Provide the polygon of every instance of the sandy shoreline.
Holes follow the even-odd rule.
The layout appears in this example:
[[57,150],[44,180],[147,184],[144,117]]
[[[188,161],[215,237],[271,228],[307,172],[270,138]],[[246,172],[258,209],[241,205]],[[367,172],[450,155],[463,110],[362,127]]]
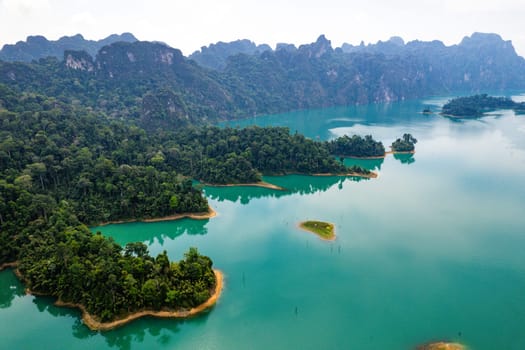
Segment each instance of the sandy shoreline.
[[16,262],[2,263],[4,264],[0,265],[0,271],[3,271],[4,269],[11,268],[16,268],[18,266],[18,262],[14,261]]
[[387,154],[414,154],[416,153],[414,149],[413,151],[388,151]]
[[[250,183],[221,184],[202,183],[202,185],[209,187],[260,187],[274,190],[283,191],[288,191],[288,189],[267,182],[261,181],[262,182]],[[274,176],[287,176],[291,175],[312,176],[320,177],[341,176],[345,177],[349,176],[353,177],[372,178],[377,178],[378,174],[372,171],[367,174],[353,172],[349,173],[315,173],[311,174],[305,173],[288,173],[280,175],[271,175]],[[141,221],[147,222],[147,220],[143,220]]]
[[320,173],[310,175],[312,176],[346,176],[368,178],[377,178],[378,176],[378,174],[372,171],[371,172],[367,174],[359,173],[354,173],[356,172],[350,173],[339,173],[341,174],[335,173]]
[[284,188],[267,182],[261,181],[262,182],[248,183],[226,184],[217,184],[201,183],[204,185],[210,187],[259,187],[276,190],[282,191],[286,191],[286,189]]
[[387,154],[391,154],[389,152],[385,152],[385,154],[380,156],[367,156],[363,157],[355,156],[342,156],[342,157],[350,159],[370,160],[377,159],[383,159],[385,158]]
[[326,241],[334,241],[336,238],[335,228],[333,224],[331,223],[327,223],[331,225],[332,225],[333,231],[333,236],[329,238],[326,238],[314,232],[303,226],[303,222],[301,222],[297,224],[297,227],[302,230],[310,233],[313,234],[320,239]]
[[[214,269],[213,271],[216,277],[216,284],[215,289],[209,299],[203,303],[191,309],[175,311],[171,310],[144,310],[133,313],[123,318],[108,322],[99,322],[93,315],[89,314],[83,305],[57,300],[54,304],[61,307],[77,308],[81,310],[82,314],[82,319],[88,328],[95,331],[107,331],[124,325],[140,318],[148,316],[162,318],[186,318],[194,316],[206,310],[215,305],[221,294],[224,282],[224,275],[220,270]],[[0,264],[0,270],[7,268],[14,268],[14,272],[20,281],[24,283],[24,277],[17,268],[18,262]],[[25,293],[37,296],[50,296],[46,294],[35,292],[28,288],[25,288]]]
[[457,343],[441,342],[437,342],[435,343],[430,343],[422,345],[417,347],[417,350],[464,350],[467,348],[461,344]]
[[215,305],[221,293],[223,286],[223,274],[220,270],[213,269],[216,277],[216,285],[215,290],[208,300],[192,309],[181,311],[174,311],[162,310],[158,311],[152,310],[144,310],[133,313],[121,319],[109,322],[101,322],[95,319],[92,315],[88,313],[83,305],[63,302],[59,300],[55,302],[56,306],[75,308],[79,308],[82,313],[82,319],[85,325],[92,330],[97,331],[106,331],[117,328],[142,317],[148,316],[162,318],[187,318],[195,315]]
[[352,159],[369,160],[378,159],[382,159],[386,158],[387,155],[394,154],[415,154],[415,150],[413,151],[395,151],[389,150],[391,151],[386,151],[384,155],[380,156],[359,157],[357,156],[343,156],[341,157]]
[[218,216],[216,212],[210,205],[208,212],[192,213],[184,213],[176,214],[169,216],[162,217],[156,218],[142,219],[138,219],[120,220],[104,222],[93,226],[94,227],[104,226],[112,224],[118,224],[138,222],[146,222],[146,223],[167,221],[180,220],[180,219],[189,218],[199,220],[209,219]]

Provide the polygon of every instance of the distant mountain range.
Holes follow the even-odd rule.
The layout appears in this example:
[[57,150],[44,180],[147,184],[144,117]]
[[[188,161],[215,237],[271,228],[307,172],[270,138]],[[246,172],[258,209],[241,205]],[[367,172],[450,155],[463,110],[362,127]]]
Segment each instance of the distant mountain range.
[[[0,82],[20,92],[36,92],[73,103],[81,103],[113,117],[130,119],[149,129],[162,128],[287,111],[298,109],[395,101],[437,94],[452,94],[457,91],[474,93],[499,90],[525,88],[525,60],[517,55],[510,41],[505,41],[497,34],[476,33],[456,45],[446,46],[440,41],[425,42],[415,41],[407,43],[397,37],[375,44],[354,46],[347,44],[335,49],[323,34],[313,43],[304,45],[280,44],[275,49],[246,40],[215,44],[202,48],[187,58],[178,50],[164,44],[138,41],[130,34],[109,37],[103,40],[114,42],[100,48],[94,55],[95,46],[103,43],[84,40],[81,36],[72,37],[79,47],[64,49],[66,40],[48,41],[44,38],[16,44],[21,52],[32,52],[31,60],[41,58],[33,63],[11,62],[0,62]],[[6,45],[0,54],[5,55]],[[38,46],[34,42],[47,43]],[[14,46],[7,46],[9,52]]]
[[189,56],[189,58],[196,61],[201,66],[219,70],[221,70],[225,68],[229,57],[239,54],[244,54],[253,55],[261,53],[268,50],[272,50],[270,46],[266,44],[257,45],[253,42],[247,39],[243,39],[227,43],[223,42],[220,42],[206,46],[201,47],[201,50],[195,52]]
[[26,41],[20,41],[13,45],[5,44],[0,52],[0,60],[9,61],[31,62],[31,61],[49,57],[63,58],[64,51],[71,50],[85,51],[92,56],[95,56],[98,51],[104,46],[120,41],[127,42],[134,42],[138,40],[130,33],[124,33],[120,35],[113,34],[104,39],[96,41],[92,40],[87,40],[80,34],[72,36],[65,36],[55,41],[49,41],[43,36],[38,35],[34,36],[28,36]]

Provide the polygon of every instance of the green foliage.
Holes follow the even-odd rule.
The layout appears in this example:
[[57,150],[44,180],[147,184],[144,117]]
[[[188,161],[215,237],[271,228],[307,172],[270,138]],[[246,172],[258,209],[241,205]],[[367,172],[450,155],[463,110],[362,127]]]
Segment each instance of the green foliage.
[[[43,96],[26,94],[18,98],[17,103],[12,102],[12,111],[0,114],[0,121],[3,127],[0,133],[3,141],[0,145],[0,167],[2,178],[16,186],[29,192],[41,206],[41,212],[46,215],[47,195],[54,200],[68,200],[82,222],[89,224],[115,220],[158,217],[185,212],[201,212],[207,210],[207,202],[200,192],[192,187],[190,180],[165,163],[165,156],[157,138],[148,135],[141,129],[118,122],[111,123],[82,108],[72,108],[57,101]],[[174,195],[179,199],[175,206],[171,199]]]
[[343,157],[381,157],[385,155],[385,149],[382,143],[373,139],[371,135],[366,135],[364,138],[355,134],[351,137],[345,135],[329,142],[328,143],[328,147],[331,153]]
[[407,133],[405,133],[402,138],[403,139],[399,138],[397,140],[392,143],[391,148],[393,152],[412,152],[415,150],[415,146],[413,146],[417,143],[417,139],[414,138],[411,134]]
[[247,183],[260,181],[261,174],[270,175],[278,175],[294,173],[308,174],[327,173],[341,174],[350,172],[367,173],[364,169],[357,167],[349,169],[333,158],[327,143],[314,141],[299,134],[290,134],[289,129],[282,127],[250,127],[242,129],[210,127],[186,128],[174,133],[172,141],[167,143],[166,164],[181,172],[186,170],[190,176],[208,183],[220,184],[237,183]]
[[469,118],[467,117],[481,117],[484,113],[496,110],[497,109],[513,109],[519,112],[525,109],[525,103],[518,103],[509,98],[503,97],[493,97],[486,94],[480,94],[482,95],[477,95],[465,97],[460,97],[450,100],[442,107],[442,114],[457,117]]
[[[103,321],[108,321],[131,312],[143,309],[159,309],[167,305],[173,309],[190,308],[198,305],[208,298],[216,283],[211,260],[199,254],[195,248],[191,248],[182,261],[170,262],[165,251],[154,258],[148,254],[146,246],[141,243],[129,243],[124,250],[111,239],[92,233],[83,225],[78,222],[67,203],[63,202],[53,208],[47,222],[39,221],[30,223],[25,229],[30,232],[21,248],[19,259],[19,268],[29,288],[36,292],[57,297],[66,302],[83,304],[89,312],[97,316]],[[177,298],[171,298],[169,303],[166,302],[168,290],[178,292]]]
[[[5,109],[0,111],[0,245],[0,263],[19,261],[21,271],[29,287],[38,292],[58,297],[62,300],[85,305],[88,311],[107,321],[120,314],[143,308],[157,308],[165,306],[166,290],[185,290],[178,299],[171,302],[170,306],[175,308],[195,306],[208,296],[215,282],[210,259],[198,260],[205,264],[188,278],[189,272],[170,262],[165,255],[155,259],[148,255],[146,246],[141,243],[129,244],[124,251],[112,241],[99,235],[92,235],[84,224],[97,223],[102,221],[156,217],[183,212],[200,212],[208,210],[207,202],[200,191],[192,187],[192,181],[163,162],[164,157],[157,138],[147,136],[143,130],[120,122],[110,122],[79,106],[70,106],[48,97],[32,94],[15,95],[11,90],[0,85],[0,105]],[[153,282],[158,288],[153,291],[148,288]]]

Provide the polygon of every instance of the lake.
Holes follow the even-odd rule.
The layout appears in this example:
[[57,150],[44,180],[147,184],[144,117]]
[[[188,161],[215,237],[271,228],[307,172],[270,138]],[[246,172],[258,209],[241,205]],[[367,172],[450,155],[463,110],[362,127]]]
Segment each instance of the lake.
[[[301,111],[250,119],[228,124],[233,126],[260,125],[286,126],[311,138],[324,140],[347,134],[371,134],[387,146],[404,133],[410,133],[418,139],[415,155],[389,155],[383,160],[345,160],[347,165],[358,164],[378,172],[379,178],[367,180],[353,178],[300,176],[264,177],[266,181],[285,187],[288,191],[241,187],[204,189],[210,203],[218,213],[217,217],[202,221],[186,219],[172,222],[120,224],[95,228],[122,244],[132,241],[144,241],[154,255],[166,250],[171,259],[180,259],[192,245],[213,259],[214,266],[225,273],[225,287],[217,305],[204,314],[187,320],[143,319],[113,331],[102,333],[90,331],[81,323],[79,311],[52,306],[53,299],[24,295],[23,288],[11,271],[0,272],[0,349],[360,349],[414,349],[418,344],[439,340],[458,341],[473,349],[525,349],[525,117],[504,110],[479,119],[459,121],[420,113],[426,106],[437,111],[447,97],[387,104]],[[331,243],[296,228],[298,223],[307,219],[327,221],[335,224],[337,239]],[[525,95],[518,95],[515,100],[525,100]]]

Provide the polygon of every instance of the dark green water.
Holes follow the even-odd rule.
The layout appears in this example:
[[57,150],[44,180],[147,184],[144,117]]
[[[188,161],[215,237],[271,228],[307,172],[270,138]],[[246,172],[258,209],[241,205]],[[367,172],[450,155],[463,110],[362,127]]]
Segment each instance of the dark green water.
[[[525,349],[525,117],[505,112],[478,120],[454,121],[435,115],[419,115],[424,106],[444,103],[443,98],[394,104],[297,112],[248,120],[236,124],[284,125],[314,138],[327,139],[347,133],[372,134],[387,145],[407,131],[419,139],[415,156],[388,157],[383,161],[358,161],[381,174],[377,179],[357,181],[351,178],[294,176],[265,178],[270,182],[286,187],[290,191],[280,192],[258,188],[206,188],[206,194],[219,216],[203,221],[186,220],[149,224],[127,224],[102,227],[101,231],[122,243],[139,240],[147,243],[154,254],[167,250],[171,259],[179,259],[191,245],[210,256],[226,276],[224,291],[217,305],[207,313],[189,320],[167,320],[145,319],[108,333],[90,332],[80,321],[78,312],[52,306],[52,300],[23,295],[23,288],[10,271],[0,272],[0,349],[383,349],[413,349],[417,344],[434,340],[452,340],[466,344],[472,349]],[[295,228],[298,222],[307,219],[330,221],[336,225],[337,241],[326,242]]]

